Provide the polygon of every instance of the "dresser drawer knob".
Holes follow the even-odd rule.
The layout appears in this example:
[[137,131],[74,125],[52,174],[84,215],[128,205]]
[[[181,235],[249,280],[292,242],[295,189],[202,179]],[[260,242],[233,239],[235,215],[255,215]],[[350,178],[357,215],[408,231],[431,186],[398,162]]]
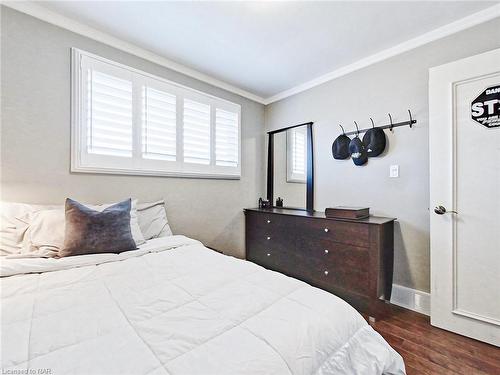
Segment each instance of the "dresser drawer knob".
[[328,228],[324,228],[324,230],[326,233],[330,231],[329,230]]
[[269,257],[271,254],[269,253],[265,254]]
[[329,250],[325,249],[324,252],[326,254],[330,253],[329,252]]
[[324,271],[324,275],[327,276],[329,272],[328,271]]
[[271,223],[271,220],[268,219],[267,222],[268,224]]
[[270,240],[272,238],[269,236],[267,236],[267,240]]

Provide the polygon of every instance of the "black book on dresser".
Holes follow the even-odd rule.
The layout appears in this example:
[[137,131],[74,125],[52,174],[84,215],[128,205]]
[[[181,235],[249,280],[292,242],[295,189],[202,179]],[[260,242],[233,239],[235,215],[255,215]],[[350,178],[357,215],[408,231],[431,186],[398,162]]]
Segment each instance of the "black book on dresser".
[[331,292],[342,298],[361,311],[373,317],[381,317],[386,310],[384,302],[390,300],[392,286],[393,266],[394,218],[377,217],[371,216],[367,218],[355,220],[327,218],[323,212],[311,212],[300,210],[275,208],[265,209],[245,209],[246,259],[265,267],[302,280],[312,285]]

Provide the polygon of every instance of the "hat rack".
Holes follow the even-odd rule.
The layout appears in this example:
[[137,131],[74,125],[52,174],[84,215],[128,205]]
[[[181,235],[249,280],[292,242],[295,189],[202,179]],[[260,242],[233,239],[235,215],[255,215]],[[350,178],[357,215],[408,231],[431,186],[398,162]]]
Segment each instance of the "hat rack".
[[[389,124],[384,125],[382,126],[378,126],[378,128],[383,129],[388,129],[392,132],[394,128],[404,126],[408,126],[412,129],[413,124],[417,123],[417,120],[413,119],[411,111],[408,108],[409,119],[410,120],[401,122],[395,123],[393,123],[392,117],[390,113],[388,113],[389,120]],[[343,134],[348,135],[359,135],[360,133],[364,133],[370,129],[371,128],[366,128],[368,129],[353,130],[355,131],[346,132]],[[372,128],[375,127],[374,123],[372,118],[370,118],[372,124]]]

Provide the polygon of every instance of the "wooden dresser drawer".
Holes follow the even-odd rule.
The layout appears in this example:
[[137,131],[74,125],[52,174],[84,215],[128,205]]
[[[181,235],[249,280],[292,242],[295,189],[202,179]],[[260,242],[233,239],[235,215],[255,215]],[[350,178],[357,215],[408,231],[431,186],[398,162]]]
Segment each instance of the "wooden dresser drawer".
[[270,229],[284,227],[288,228],[293,225],[297,222],[297,218],[290,216],[271,214],[262,213],[262,214],[250,212],[246,214],[246,224],[260,229]]
[[319,243],[320,240],[328,240],[335,242],[363,247],[369,247],[370,240],[369,237],[369,226],[365,224],[360,224],[349,222],[336,221],[327,219],[306,219],[308,223],[306,223],[308,230],[304,232],[305,236],[304,239],[314,243]]
[[281,265],[280,259],[282,255],[279,251],[271,249],[260,242],[254,242],[250,241],[248,244],[247,255],[247,259],[263,266],[270,269],[277,269]]
[[305,254],[295,252],[294,249],[283,245],[281,241],[263,240],[259,239],[247,241],[247,259],[250,260],[267,268],[278,271],[290,276],[297,277],[301,277],[306,275],[305,270],[309,270],[313,264],[311,262],[306,266],[308,259],[304,257]]
[[327,240],[321,240],[318,246],[314,246],[309,250],[309,254],[317,266],[324,265],[331,268],[353,269],[365,272],[367,272],[371,269],[369,249],[367,248],[344,244]]
[[322,267],[318,266],[310,276],[310,282],[315,285],[331,290],[338,289],[355,292],[357,294],[363,296],[369,296],[370,284],[370,277],[368,272],[351,269],[346,269],[331,267],[324,265]]
[[280,215],[253,213],[251,212],[246,214],[246,250],[248,259],[269,269],[275,270],[289,275],[296,274],[293,270],[292,264],[297,262],[300,257],[289,244],[294,242],[294,228],[296,224],[296,218]]
[[248,214],[246,218],[246,231],[248,239],[261,242],[263,246],[271,245],[275,247],[284,245],[295,239],[296,218],[279,215],[268,215]]

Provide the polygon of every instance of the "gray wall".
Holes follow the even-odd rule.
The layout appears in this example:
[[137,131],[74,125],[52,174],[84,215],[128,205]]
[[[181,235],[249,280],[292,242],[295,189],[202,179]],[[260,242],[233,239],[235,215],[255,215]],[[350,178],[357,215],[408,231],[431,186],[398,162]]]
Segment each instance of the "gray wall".
[[[266,107],[266,123],[268,130],[313,120],[315,159],[315,208],[319,210],[336,205],[369,206],[374,214],[398,218],[395,236],[395,283],[429,292],[429,219],[428,68],[500,47],[500,18],[489,22],[352,73],[270,105]],[[337,161],[331,157],[331,143],[340,133],[339,123],[354,131],[354,119],[363,127],[370,126],[369,117],[373,117],[376,124],[386,123],[390,111],[395,122],[407,120],[407,108],[410,108],[418,122],[414,128],[397,128],[393,134],[387,132],[388,150],[383,156],[369,160],[367,166],[355,167],[351,160]],[[392,163],[400,165],[400,178],[389,178],[389,167]]]
[[[257,198],[264,195],[264,106],[167,69],[79,35],[2,6],[1,25],[2,122],[1,141],[1,179],[3,200],[44,203],[62,203],[67,196],[91,202],[115,201],[129,196],[148,201],[164,197],[167,203],[168,215],[174,232],[194,237],[209,245],[240,257],[244,256],[244,223],[243,208],[256,205]],[[134,176],[75,174],[69,172],[70,164],[70,47],[76,47],[240,104],[242,108],[242,180],[211,180]]]
[[[174,232],[198,238],[206,244],[238,256],[244,256],[244,227],[242,207],[255,206],[256,198],[265,195],[265,158],[264,107],[259,104],[44,22],[1,6],[1,52],[2,96],[1,167],[2,200],[60,204],[67,195],[86,201],[100,202],[117,200],[130,196],[143,200],[166,199],[169,216]],[[265,120],[268,130],[314,120],[315,162],[315,203],[318,210],[335,205],[368,205],[374,214],[397,217],[395,252],[395,283],[429,291],[429,188],[428,145],[428,68],[499,47],[500,19],[487,23],[435,42],[337,79],[266,107]],[[237,181],[188,179],[159,177],[77,174],[69,173],[70,121],[70,47],[80,48],[232,101],[242,105],[242,179]],[[406,120],[406,108],[411,108],[418,123],[414,129],[399,128],[392,134],[387,131],[388,151],[383,157],[371,159],[365,167],[355,167],[351,161],[334,161],[330,154],[331,143],[339,133],[338,122],[351,129],[353,119],[365,128],[371,115],[377,123],[387,122],[386,112],[391,112],[395,121]],[[400,164],[400,178],[389,179],[389,167],[393,164]]]

